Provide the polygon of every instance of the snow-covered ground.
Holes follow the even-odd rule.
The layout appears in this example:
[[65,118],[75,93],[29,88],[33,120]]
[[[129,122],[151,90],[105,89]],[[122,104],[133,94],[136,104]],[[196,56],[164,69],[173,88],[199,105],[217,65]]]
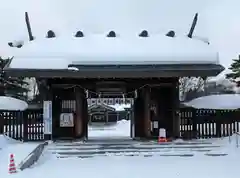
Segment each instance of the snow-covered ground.
[[91,140],[91,137],[100,137],[130,137],[130,121],[122,120],[117,123],[118,124],[107,126],[99,125],[93,126],[89,126],[89,137]]
[[[5,148],[0,153],[0,166],[1,176],[5,178],[12,176],[19,178],[31,177],[38,178],[46,177],[55,178],[59,178],[73,176],[108,178],[116,177],[119,178],[125,177],[134,178],[143,178],[157,176],[167,176],[173,178],[190,177],[203,178],[210,178],[214,177],[223,178],[227,177],[234,178],[239,176],[238,165],[240,154],[240,148],[237,148],[237,141],[238,136],[234,135],[228,138],[205,140],[195,140],[190,142],[178,140],[173,143],[165,144],[158,144],[155,142],[145,142],[133,141],[126,138],[125,132],[119,132],[119,130],[128,130],[129,123],[125,121],[110,129],[96,131],[96,128],[90,131],[90,135],[96,136],[100,134],[100,137],[86,143],[80,142],[60,142],[50,144],[37,164],[33,168],[25,170],[14,175],[8,175],[7,170],[9,153],[16,153],[16,161],[20,158],[17,154],[20,153],[27,155],[33,148],[34,144],[23,144],[10,140],[2,139],[5,143]],[[115,137],[108,138],[107,133],[111,134],[115,131]]]
[[6,136],[2,135],[0,135],[0,171],[2,176],[6,175],[8,173],[8,169],[10,154],[14,154],[14,157],[16,166],[20,164],[28,155],[38,144],[39,143],[23,143],[19,141],[14,140]]

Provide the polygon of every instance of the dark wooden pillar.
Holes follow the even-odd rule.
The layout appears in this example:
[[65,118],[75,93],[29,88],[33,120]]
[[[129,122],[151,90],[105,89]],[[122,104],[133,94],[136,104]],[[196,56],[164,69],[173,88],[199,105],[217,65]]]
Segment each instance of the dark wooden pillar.
[[134,128],[135,134],[135,138],[139,138],[144,137],[144,101],[141,95],[139,94],[138,93],[138,97],[135,99],[133,108],[134,110],[134,120],[135,130]]
[[75,128],[76,138],[87,138],[88,132],[88,108],[87,99],[84,90],[78,87],[75,88],[76,100],[76,108],[75,125],[76,123]]
[[76,112],[74,120],[75,118],[75,130],[76,138],[81,138],[83,130],[82,128],[83,122],[83,114],[82,116],[83,110],[83,96],[82,98],[83,90],[81,88],[77,87],[75,88],[76,104]]
[[151,103],[150,110],[150,118],[152,127],[150,128],[152,129],[151,132],[151,136],[152,138],[156,138],[158,137],[159,129],[159,118],[160,120],[159,110],[158,105],[159,107],[159,89],[156,87],[152,87],[154,88],[151,88],[151,101],[150,105]]
[[144,114],[143,116],[144,124],[144,137],[150,138],[151,136],[151,126],[150,111],[150,104],[151,100],[150,96],[151,88],[149,87],[145,87],[143,90],[142,96],[143,98],[144,104],[143,102],[144,106],[144,112],[143,110]]
[[176,80],[174,85],[173,92],[174,101],[173,106],[173,137],[175,138],[179,138],[180,136],[180,108],[179,91],[179,84],[178,80]]
[[59,124],[61,109],[61,104],[62,102],[58,92],[56,89],[53,89],[52,107],[52,122],[53,126],[52,124],[53,129],[52,132],[52,136],[54,140],[57,139],[58,139],[59,135]]
[[[169,81],[169,83],[163,85],[158,87],[154,88],[155,92],[155,98],[157,111],[157,115],[159,123],[158,124],[159,128],[157,129],[164,128],[166,129],[166,134],[168,138],[173,137],[174,137],[175,133],[175,126],[177,130],[177,128],[178,122],[175,110],[179,107],[179,101],[177,92],[176,88],[176,84],[175,81]],[[176,117],[176,121],[175,119]]]
[[89,121],[88,116],[88,106],[87,99],[84,91],[83,96],[83,117],[82,128],[83,132],[82,134],[82,138],[87,139],[88,137],[88,119]]

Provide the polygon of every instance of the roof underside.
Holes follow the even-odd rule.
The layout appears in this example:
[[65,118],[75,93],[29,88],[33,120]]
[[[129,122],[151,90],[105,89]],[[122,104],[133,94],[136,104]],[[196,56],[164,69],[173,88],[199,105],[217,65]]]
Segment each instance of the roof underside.
[[6,68],[5,70],[8,76],[14,76],[37,77],[42,78],[141,78],[164,77],[172,77],[195,76],[203,76],[201,77],[215,76],[224,70],[224,67],[218,64],[173,64],[171,65],[165,64],[161,65],[72,65],[68,66],[78,70],[58,69],[20,69]]

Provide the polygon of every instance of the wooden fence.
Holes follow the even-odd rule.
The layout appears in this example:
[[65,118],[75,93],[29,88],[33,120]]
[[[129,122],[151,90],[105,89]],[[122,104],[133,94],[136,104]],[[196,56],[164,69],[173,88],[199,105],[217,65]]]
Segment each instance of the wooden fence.
[[24,141],[39,141],[44,139],[43,130],[44,129],[43,120],[42,109],[30,109],[32,110],[20,111],[7,111],[1,110],[0,113],[0,134],[4,134],[14,139]]
[[240,120],[240,111],[238,110],[218,110],[204,109],[182,108],[180,114],[180,133],[181,137],[186,138],[192,139],[193,138],[206,138],[223,137],[231,135],[236,132],[239,132]]
[[[240,110],[215,110],[184,108],[180,109],[180,134],[182,138],[192,139],[195,138],[207,138],[222,137],[227,136],[240,131]],[[14,139],[25,141],[37,141],[44,140],[44,134],[43,113],[42,109],[31,109],[24,111],[8,111],[0,110],[0,134],[4,134]]]

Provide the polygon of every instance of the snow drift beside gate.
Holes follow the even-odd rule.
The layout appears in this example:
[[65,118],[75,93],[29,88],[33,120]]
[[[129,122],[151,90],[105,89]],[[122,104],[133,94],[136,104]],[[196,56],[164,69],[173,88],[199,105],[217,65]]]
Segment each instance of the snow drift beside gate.
[[18,141],[14,140],[15,139],[9,138],[10,137],[4,135],[0,135],[0,149],[4,148],[5,147],[10,144],[18,143]]
[[130,121],[126,120],[120,120],[122,121],[118,121],[116,125],[112,126],[104,126],[96,128],[96,126],[93,130],[93,127],[90,127],[89,129],[90,131],[88,136],[91,137],[130,137]]
[[240,108],[240,94],[224,94],[220,95],[213,95],[205,96],[197,98],[183,104],[189,107],[191,107],[199,109],[219,109],[219,110],[223,109],[227,109],[231,110],[238,109]]
[[28,104],[24,101],[11,97],[4,96],[0,96],[0,110],[18,110],[22,111],[27,109],[28,108]]

